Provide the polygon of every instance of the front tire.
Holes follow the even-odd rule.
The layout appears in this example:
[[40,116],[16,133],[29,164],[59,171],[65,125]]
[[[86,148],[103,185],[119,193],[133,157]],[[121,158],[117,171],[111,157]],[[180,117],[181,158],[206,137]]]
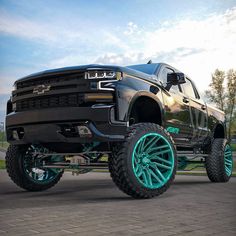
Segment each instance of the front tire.
[[231,149],[228,142],[227,143],[227,139],[218,138],[214,140],[212,144],[210,156],[206,159],[206,168],[207,174],[209,178],[212,182],[225,182],[229,181],[230,177],[231,177],[233,169],[233,157]]
[[109,169],[114,183],[125,193],[135,198],[150,198],[161,194],[169,188],[174,179],[176,171],[177,159],[176,151],[171,136],[161,126],[151,123],[140,123],[133,125],[129,129],[125,141],[119,146],[117,146],[113,154],[109,159]]
[[[33,156],[32,152],[33,146],[24,146],[10,145],[7,151],[6,156],[6,168],[9,176],[16,185],[26,190],[31,191],[42,191],[50,188],[57,184],[63,174],[63,170],[51,169],[44,170],[36,165],[41,163],[37,162],[41,159]],[[64,159],[64,156],[59,158]],[[50,156],[47,158],[51,158]]]

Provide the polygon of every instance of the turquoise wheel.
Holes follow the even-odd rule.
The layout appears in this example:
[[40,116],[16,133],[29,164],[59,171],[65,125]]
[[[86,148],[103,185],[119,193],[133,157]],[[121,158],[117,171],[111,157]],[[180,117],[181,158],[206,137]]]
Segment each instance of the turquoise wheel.
[[227,175],[227,176],[231,176],[233,169],[233,158],[232,151],[228,143],[225,147],[224,154],[224,161],[225,171]]
[[233,158],[232,151],[228,142],[227,139],[219,138],[217,138],[213,140],[211,148],[211,152],[209,156],[206,159],[206,168],[207,174],[209,178],[212,182],[227,182],[231,178],[233,170]]
[[148,123],[140,123],[131,126],[128,131],[125,142],[121,144],[114,149],[113,154],[109,159],[109,169],[113,180],[120,189],[127,194],[135,198],[150,198],[161,194],[167,190],[173,181],[175,176],[177,163],[176,150],[170,135],[163,128],[156,124]]
[[45,169],[41,167],[43,163],[43,162],[52,163],[59,162],[63,162],[64,160],[64,156],[58,155],[48,156],[44,157],[39,155],[34,155],[34,152],[40,153],[41,152],[47,153],[47,149],[43,148],[35,148],[34,146],[30,146],[29,148],[23,156],[23,169],[27,177],[34,182],[40,184],[46,184],[51,182],[59,176],[63,170],[61,169],[49,168]]
[[50,168],[46,169],[42,167],[43,162],[48,163],[54,163],[64,161],[64,156],[58,155],[46,156],[42,154],[35,154],[43,151],[45,153],[46,149],[38,148],[33,147],[35,146],[24,146],[10,145],[7,151],[6,156],[6,168],[9,175],[15,184],[24,189],[30,191],[42,191],[48,189],[52,187],[58,183],[63,174],[63,170],[59,169]]
[[156,189],[161,187],[165,185],[171,177],[174,169],[175,164],[175,160],[174,153],[172,147],[167,139],[162,135],[158,133],[149,133],[142,136],[137,142],[134,148],[132,155],[132,167],[135,175],[137,179],[144,187],[152,189]]

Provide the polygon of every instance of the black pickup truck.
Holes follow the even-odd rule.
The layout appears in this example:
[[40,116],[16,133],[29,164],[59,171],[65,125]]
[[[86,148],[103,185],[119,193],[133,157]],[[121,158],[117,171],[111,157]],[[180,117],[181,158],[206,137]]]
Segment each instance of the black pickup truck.
[[96,64],[49,70],[30,75],[18,80],[14,84],[11,98],[7,104],[6,128],[7,139],[10,144],[6,156],[6,166],[10,177],[19,186],[30,191],[36,191],[48,189],[59,181],[65,169],[69,169],[77,173],[86,173],[94,169],[100,169],[109,168],[113,181],[121,190],[135,198],[148,198],[156,196],[166,191],[174,179],[177,168],[181,170],[186,169],[189,163],[201,164],[206,167],[209,179],[213,182],[224,182],[228,181],[232,173],[233,166],[232,153],[228,142],[226,138],[225,117],[223,112],[206,104],[200,96],[193,81],[187,76],[169,65],[162,63],[150,63],[124,67],[100,65]]

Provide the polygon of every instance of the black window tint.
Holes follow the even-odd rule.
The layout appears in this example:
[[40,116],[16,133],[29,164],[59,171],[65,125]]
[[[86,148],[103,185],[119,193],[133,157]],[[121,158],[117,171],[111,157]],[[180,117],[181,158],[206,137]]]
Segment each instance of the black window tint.
[[[163,69],[162,70],[159,77],[162,82],[164,86],[164,88],[167,84],[167,76],[169,73],[173,73],[174,71],[171,69],[166,67]],[[168,90],[171,91],[179,91],[179,86],[177,85],[172,85],[170,89]]]
[[184,94],[185,94],[190,97],[195,98],[196,98],[196,96],[194,90],[194,89],[190,80],[186,78],[186,83],[185,83],[180,86],[184,89],[182,89]]
[[167,83],[167,74],[169,73],[173,73],[174,71],[166,67],[164,68],[163,68],[160,74],[160,77],[159,77],[163,84],[164,85],[168,84]]

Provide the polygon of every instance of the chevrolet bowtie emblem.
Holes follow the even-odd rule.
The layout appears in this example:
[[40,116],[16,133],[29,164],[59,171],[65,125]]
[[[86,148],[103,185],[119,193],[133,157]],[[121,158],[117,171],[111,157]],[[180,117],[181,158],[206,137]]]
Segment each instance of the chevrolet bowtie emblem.
[[33,93],[36,94],[41,95],[39,94],[44,94],[44,93],[49,91],[51,87],[50,85],[39,85],[33,89]]

